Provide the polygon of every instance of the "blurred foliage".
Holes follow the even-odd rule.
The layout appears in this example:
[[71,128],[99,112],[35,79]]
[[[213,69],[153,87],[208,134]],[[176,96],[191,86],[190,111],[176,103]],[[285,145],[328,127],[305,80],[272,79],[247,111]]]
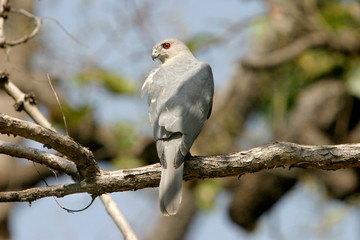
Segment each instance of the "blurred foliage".
[[[325,47],[311,48],[305,51],[293,60],[281,65],[270,72],[269,77],[276,80],[261,97],[260,108],[270,119],[275,129],[283,125],[286,120],[288,112],[293,106],[297,97],[305,87],[317,81],[328,78],[335,78],[341,81],[347,81],[348,90],[352,95],[360,96],[360,56],[356,53],[351,54],[323,46]],[[315,10],[310,17],[317,26],[326,31],[333,31],[339,35],[345,32],[351,32],[360,35],[360,4],[356,2],[332,1],[312,1],[312,9]],[[283,31],[286,33],[279,31],[280,27],[274,24],[274,16],[268,15],[262,16],[253,22],[253,36],[259,39],[273,39],[273,42],[262,44],[265,45],[271,44],[272,48],[281,48],[291,43],[299,34],[298,28],[293,27]],[[285,13],[283,21],[288,18]]]
[[120,156],[114,159],[113,162],[114,165],[116,169],[126,169],[139,167],[144,165],[142,160],[138,158],[130,156]]
[[131,124],[123,123],[124,122],[119,122],[112,127],[112,140],[117,149],[120,149],[120,153],[117,158],[113,160],[114,165],[119,169],[123,169],[137,167],[143,165],[142,160],[137,158],[133,156],[132,151],[134,144],[137,143],[140,137],[136,132]]
[[214,35],[210,33],[200,33],[193,35],[193,36],[185,41],[186,44],[191,51],[194,52],[198,51],[202,47],[211,43],[215,40]]
[[132,125],[126,123],[120,122],[116,124],[112,127],[113,132],[114,140],[117,146],[122,149],[130,149],[137,141],[139,137],[132,126]]
[[116,73],[106,70],[99,68],[91,68],[93,69],[86,70],[78,75],[76,79],[78,83],[85,84],[90,82],[94,82],[100,84],[104,87],[110,92],[118,94],[133,94],[136,92],[136,88],[134,84],[132,84],[129,80],[122,76]]
[[323,49],[312,49],[314,50],[309,50],[303,53],[296,61],[301,69],[301,73],[305,79],[315,79],[320,78],[327,75],[332,75],[332,72],[337,68],[343,69],[347,66],[344,66],[345,60],[346,57],[342,54],[337,52],[328,51]]
[[[64,125],[63,113],[64,114],[68,128],[76,128],[78,125],[83,123],[84,119],[88,116],[93,114],[93,109],[88,105],[83,105],[75,108],[75,107],[69,105],[67,101],[62,101],[61,104],[61,108],[54,108],[50,109],[51,118],[56,124],[60,125]],[[62,107],[62,112],[61,110]]]
[[219,192],[222,190],[222,186],[221,181],[218,180],[220,179],[207,179],[200,182],[198,182],[195,188],[195,194],[197,206],[201,209],[205,210],[209,210],[213,208],[214,205]]
[[328,1],[320,10],[323,18],[330,27],[335,30],[352,27],[358,27],[359,21],[354,18],[355,17],[350,10],[354,5],[349,3],[348,4],[340,1]]
[[360,98],[360,59],[357,59],[359,60],[353,62],[352,66],[347,74],[346,81],[347,79],[346,85],[348,92],[353,95],[359,98]]

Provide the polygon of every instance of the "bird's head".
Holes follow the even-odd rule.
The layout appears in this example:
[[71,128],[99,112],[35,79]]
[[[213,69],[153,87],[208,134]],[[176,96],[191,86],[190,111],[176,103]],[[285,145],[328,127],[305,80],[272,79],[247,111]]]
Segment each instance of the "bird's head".
[[173,38],[168,38],[158,43],[153,47],[152,52],[152,58],[153,60],[158,59],[163,63],[169,59],[184,53],[191,53],[187,46],[184,43],[177,39]]

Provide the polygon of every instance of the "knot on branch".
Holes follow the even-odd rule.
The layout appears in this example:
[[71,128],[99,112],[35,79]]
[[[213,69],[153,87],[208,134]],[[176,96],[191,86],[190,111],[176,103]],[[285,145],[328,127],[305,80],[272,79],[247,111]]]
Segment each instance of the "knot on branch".
[[37,101],[36,102],[35,94],[32,92],[25,94],[24,100],[27,102],[29,102],[29,104],[34,105],[36,105]]
[[14,104],[14,109],[19,112],[23,111],[24,109],[24,101],[22,100],[18,101]]
[[4,4],[2,6],[2,11],[0,13],[0,18],[2,18],[6,20],[8,18],[8,14],[11,9],[10,4],[8,3]]
[[1,71],[3,72],[0,72],[0,84],[6,84],[9,80],[9,73],[5,71]]
[[15,110],[20,112],[20,111],[24,110],[24,106],[25,102],[27,102],[31,105],[36,105],[37,101],[36,102],[35,94],[32,92],[25,94],[23,98],[23,99],[20,100],[15,103],[14,106]]

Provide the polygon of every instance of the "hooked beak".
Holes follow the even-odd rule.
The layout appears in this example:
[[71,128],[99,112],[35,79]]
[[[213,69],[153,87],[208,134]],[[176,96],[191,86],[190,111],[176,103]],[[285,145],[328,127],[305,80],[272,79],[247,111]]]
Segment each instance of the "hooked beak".
[[153,49],[152,54],[152,59],[153,61],[158,58],[160,54],[157,49]]

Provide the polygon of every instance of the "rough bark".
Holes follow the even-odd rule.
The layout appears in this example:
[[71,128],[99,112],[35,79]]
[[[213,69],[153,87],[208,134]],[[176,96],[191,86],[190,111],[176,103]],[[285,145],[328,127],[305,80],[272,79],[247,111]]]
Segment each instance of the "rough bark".
[[93,153],[86,148],[83,147],[69,136],[65,136],[36,124],[18,119],[7,116],[3,114],[0,114],[0,133],[5,134],[17,136],[21,136],[32,140],[37,141],[45,145],[46,147],[51,148],[66,156],[75,163],[82,178],[92,179],[97,173],[98,169],[97,164],[94,159]]
[[[289,167],[308,168],[328,170],[333,170],[360,166],[360,144],[329,145],[327,146],[308,146],[282,142],[277,142],[266,146],[254,148],[246,151],[214,156],[196,157],[187,158],[185,162],[184,175],[184,181],[199,179],[238,176],[248,173],[253,173],[262,170],[288,166]],[[70,194],[87,192],[95,196],[106,193],[123,191],[136,190],[151,187],[157,187],[160,179],[160,164],[154,164],[138,168],[115,171],[101,171],[99,176],[93,182],[88,182],[84,181],[72,184],[67,184],[38,188],[33,188],[25,190],[4,192],[0,193],[0,202],[23,201],[34,201],[38,199],[51,196],[62,197]]]

